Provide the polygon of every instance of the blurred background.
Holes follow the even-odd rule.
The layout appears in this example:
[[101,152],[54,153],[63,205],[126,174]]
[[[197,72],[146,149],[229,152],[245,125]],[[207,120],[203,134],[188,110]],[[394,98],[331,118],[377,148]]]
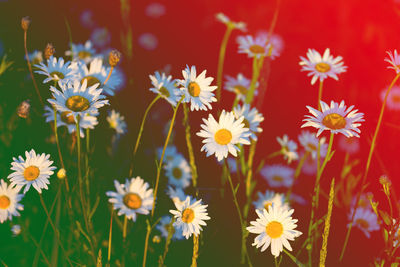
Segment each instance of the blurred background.
[[[186,65],[194,65],[200,70],[206,69],[208,76],[216,77],[219,48],[226,27],[215,19],[215,13],[223,12],[233,20],[247,22],[249,35],[268,30],[278,6],[277,1],[257,0],[244,2],[240,0],[220,1],[169,0],[143,1],[52,1],[46,0],[26,1],[0,0],[0,58],[6,54],[8,59],[14,61],[10,71],[0,77],[0,100],[3,118],[11,118],[21,101],[31,99],[34,106],[36,96],[32,86],[24,59],[23,36],[20,21],[23,16],[31,16],[32,22],[28,35],[28,51],[42,50],[49,41],[56,47],[56,56],[63,56],[69,45],[68,24],[74,43],[83,43],[91,38],[99,51],[111,47],[119,50],[123,53],[121,65],[126,83],[111,102],[126,118],[129,130],[114,151],[97,151],[91,163],[96,169],[96,187],[100,195],[104,196],[94,217],[94,224],[101,240],[108,240],[109,209],[104,192],[113,189],[113,179],[123,181],[126,177],[132,147],[145,109],[155,95],[147,89],[151,86],[148,75],[159,69],[179,78]],[[310,85],[310,78],[300,71],[299,56],[305,56],[309,47],[321,52],[330,47],[332,55],[343,57],[348,70],[339,76],[339,82],[329,79],[324,82],[323,101],[344,101],[348,105],[353,105],[365,114],[365,123],[361,125],[360,151],[350,157],[361,160],[353,171],[360,174],[364,170],[371,140],[377,122],[382,101],[380,95],[394,77],[394,71],[387,69],[388,63],[384,62],[387,50],[400,49],[400,1],[374,0],[301,1],[281,0],[274,32],[282,37],[285,45],[280,57],[270,62],[267,70],[261,73],[266,81],[266,93],[263,99],[257,99],[261,104],[260,111],[264,114],[263,131],[256,151],[256,165],[270,154],[280,149],[275,137],[285,134],[296,140],[308,105],[316,107],[318,87]],[[200,196],[209,206],[210,218],[200,251],[199,266],[238,266],[240,251],[240,228],[231,198],[231,192],[225,188],[225,197],[221,198],[221,169],[213,157],[208,158],[200,151],[201,141],[193,134],[200,130],[201,118],[208,116],[208,112],[193,112],[190,119],[199,173]],[[387,205],[378,178],[384,173],[392,180],[394,190],[399,190],[400,111],[386,109],[368,178],[367,192],[372,192],[383,208]],[[55,145],[43,139],[49,138],[51,133],[37,109],[33,108],[32,120],[27,122],[19,118],[12,135],[2,141],[0,148],[0,178],[7,179],[12,158],[31,148],[56,155]],[[140,160],[133,175],[139,175],[152,184],[155,174],[153,152],[164,143],[164,128],[172,113],[167,103],[158,103],[146,125]],[[342,266],[368,266],[381,251],[383,244],[381,232],[374,232],[369,240],[359,229],[353,228]],[[9,266],[30,266],[34,247],[28,236],[12,237],[9,229],[12,224],[8,222],[0,225],[0,259]],[[338,259],[346,231],[348,209],[340,203],[334,207],[328,250],[327,266],[338,266]],[[251,78],[252,62],[246,55],[237,53],[236,37],[244,33],[234,31],[228,44],[223,74],[234,76],[240,72]],[[306,200],[306,205],[294,204],[295,211],[293,217],[299,219],[298,230],[307,232],[314,176],[301,175],[294,192]],[[37,196],[31,192],[24,199],[25,209],[18,220],[26,224],[32,234],[38,238],[43,220]],[[128,237],[132,251],[126,261],[136,266],[141,262],[145,224],[143,218],[139,218],[136,224],[131,223]],[[166,262],[167,266],[188,266],[191,257],[192,241],[181,241],[172,244]],[[328,193],[331,177],[339,177],[345,154],[338,148],[338,136],[333,147],[337,150],[322,179],[322,190]],[[254,236],[250,234],[248,241],[249,250],[255,266],[271,266],[273,261],[269,249],[263,253],[250,248]],[[93,139],[95,144],[111,143],[110,131],[103,120]],[[175,131],[174,141],[179,151],[186,154],[184,130],[179,118]],[[153,266],[164,245],[152,243],[149,258],[149,266]],[[230,108],[234,96],[224,90],[221,107]],[[257,191],[265,191],[267,183],[257,175]],[[159,211],[161,216],[174,206],[164,195],[165,209]],[[294,251],[299,248],[305,237],[304,233],[293,245]],[[120,231],[115,230],[115,251],[119,248]],[[318,216],[325,214],[326,202],[324,197]],[[273,158],[267,163],[283,163],[283,158]],[[49,191],[43,195],[50,201],[53,193]],[[284,257],[283,265],[291,266],[290,260]],[[256,214],[251,210],[249,217],[252,221]],[[30,222],[24,221],[31,215]]]

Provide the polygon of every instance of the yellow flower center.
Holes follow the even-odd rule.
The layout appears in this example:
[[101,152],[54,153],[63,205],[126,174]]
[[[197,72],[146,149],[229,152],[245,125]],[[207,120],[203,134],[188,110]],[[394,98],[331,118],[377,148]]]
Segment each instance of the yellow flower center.
[[9,197],[8,197],[4,195],[3,195],[1,196],[0,197],[0,209],[7,209],[10,205],[10,201]]
[[162,96],[169,97],[170,95],[169,91],[163,86],[159,89],[159,91]]
[[235,94],[245,95],[247,94],[247,90],[249,90],[244,86],[240,85],[236,85],[233,87],[235,92],[237,93]]
[[400,95],[393,95],[392,97],[392,101],[396,103],[400,103]]
[[283,233],[283,226],[280,222],[276,221],[271,221],[266,227],[266,231],[267,235],[271,237],[272,239],[279,238]]
[[118,120],[111,120],[109,123],[111,128],[116,129],[118,124],[117,121]]
[[232,139],[232,134],[229,130],[225,129],[220,129],[215,133],[214,138],[217,144],[222,145],[227,145]]
[[272,180],[279,182],[282,182],[284,180],[283,177],[279,176],[280,175],[276,175],[272,177]]
[[83,78],[82,77],[81,84],[84,82],[85,79],[87,82],[87,87],[93,86],[94,85],[98,83],[98,84],[102,84],[101,83],[98,78],[97,78],[93,76],[87,76]]
[[51,71],[50,76],[53,78],[59,80],[64,79],[64,74],[60,72],[56,71],[52,72]]
[[307,146],[310,150],[317,150],[317,148],[314,144],[310,143],[308,143]]
[[334,130],[341,129],[343,129],[346,125],[346,119],[342,116],[336,113],[332,113],[325,116],[322,121],[322,124],[327,127]]
[[25,169],[23,174],[25,179],[28,181],[32,181],[38,178],[40,172],[39,168],[33,165],[30,166],[26,168]]
[[272,206],[272,202],[271,201],[267,201],[265,202],[264,203],[264,207],[267,211],[269,207]]
[[318,72],[323,73],[328,72],[331,68],[332,67],[328,64],[323,62],[321,62],[317,64],[316,63],[315,68]]
[[75,124],[75,120],[74,117],[73,117],[71,112],[67,111],[61,113],[61,119],[64,123],[69,124]]
[[195,215],[193,210],[189,208],[187,208],[183,211],[182,216],[182,221],[186,223],[191,223],[194,219]]
[[81,51],[78,53],[78,57],[81,59],[84,59],[91,56],[91,53],[87,51]]
[[66,101],[66,107],[75,112],[79,112],[87,110],[90,106],[90,104],[89,100],[84,97],[77,95],[76,95],[69,97]]
[[359,226],[360,224],[360,227],[364,229],[368,229],[369,228],[369,224],[368,221],[367,221],[364,219],[360,218],[356,220],[356,222]]
[[134,193],[127,193],[123,198],[123,202],[125,205],[126,206],[131,209],[137,209],[141,207],[142,201],[142,200],[138,194]]
[[249,48],[250,52],[251,52],[255,54],[261,54],[265,53],[265,48],[262,46],[254,44],[255,45],[250,46]]
[[179,180],[182,176],[182,170],[180,168],[176,167],[172,170],[172,176],[173,174],[174,178]]
[[188,86],[188,90],[190,95],[194,97],[198,97],[200,94],[200,86],[195,82],[190,82]]

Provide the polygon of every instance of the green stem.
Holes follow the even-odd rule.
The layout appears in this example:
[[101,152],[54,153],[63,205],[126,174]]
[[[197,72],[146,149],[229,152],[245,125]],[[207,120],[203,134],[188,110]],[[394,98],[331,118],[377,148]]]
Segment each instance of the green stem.
[[191,267],[197,267],[198,250],[199,248],[199,237],[194,234],[193,237],[193,251],[192,262]]
[[192,176],[193,186],[196,190],[196,196],[197,194],[197,180],[198,176],[196,162],[195,164],[195,160],[191,138],[191,130],[189,122],[189,111],[188,107],[186,103],[183,104],[184,112],[184,121],[186,142],[188,150],[190,166],[191,166],[191,170]]
[[[62,168],[65,169],[65,167],[61,151],[58,134],[57,119],[57,110],[54,106],[53,108],[54,116],[54,131],[57,147],[60,163]],[[67,192],[69,192],[69,189],[68,178],[66,175],[65,179],[65,183]]]
[[174,218],[171,218],[171,221],[169,225],[168,226],[168,234],[167,236],[165,245],[163,254],[164,255],[160,256],[159,263],[159,267],[163,267],[164,265],[165,259],[169,249],[169,246],[171,242],[172,237],[174,233],[173,231],[174,229],[173,224],[175,220]]
[[295,264],[300,267],[303,267],[303,264],[298,260],[297,259],[297,258],[284,248],[283,249],[283,250]]
[[[320,169],[318,167],[317,172],[317,174],[314,188],[314,192],[312,202],[312,204],[310,220],[308,231],[309,248],[308,250],[309,266],[313,265],[312,264],[312,248],[314,240],[312,237],[312,229],[314,217],[315,210],[318,205],[319,192],[320,180],[321,177],[324,169],[327,163],[330,159],[332,155],[331,156],[331,151],[333,143],[334,133],[331,133],[327,152],[326,156],[322,165]],[[318,157],[320,153],[320,143],[319,141],[318,148]]]
[[356,202],[352,215],[351,219],[350,224],[347,231],[344,244],[341,253],[339,260],[340,261],[342,261],[344,255],[353,224],[354,219],[356,211],[359,205],[359,200],[364,190],[364,186],[367,178],[372,157],[374,150],[377,137],[379,132],[383,117],[385,107],[388,96],[392,88],[400,76],[400,73],[395,76],[395,77],[392,81],[386,92],[382,105],[377,125],[374,134],[369,152],[369,153],[362,181],[360,190],[359,190],[356,198]]
[[[153,203],[151,213],[151,219],[153,218],[155,210],[155,204],[156,204],[158,188],[160,175],[161,174],[162,166],[163,161],[166,148],[169,142],[176,117],[179,107],[184,97],[183,95],[180,100],[177,104],[176,107],[173,107],[173,116],[171,120],[169,130],[166,138],[161,156],[159,163],[157,167],[157,173],[155,187],[153,195]],[[148,247],[148,243],[150,235],[152,228],[148,222],[148,224],[147,231],[145,240],[145,244],[143,262],[143,267],[145,267]]]
[[145,122],[148,114],[153,105],[159,100],[161,96],[159,95],[157,95],[149,105],[146,110],[143,117],[140,128],[138,136],[136,140],[136,141],[132,156],[132,159],[129,171],[129,177],[131,177],[132,176],[134,159],[140,142],[144,127]]
[[323,85],[323,81],[321,80],[319,84],[318,97],[318,102],[317,107],[318,105],[318,110],[321,111],[321,106],[320,102],[322,98]]
[[253,73],[251,82],[250,87],[247,93],[245,101],[246,104],[251,104],[253,100],[255,92],[257,81],[259,77],[260,71],[262,67],[264,59],[264,58],[262,55],[258,60],[257,57],[254,57],[253,60]]
[[56,236],[58,243],[62,250],[64,254],[66,259],[70,266],[73,266],[72,263],[69,258],[60,239],[60,234],[58,230],[54,224],[52,220],[48,210],[45,204],[43,199],[42,194],[39,194],[40,201],[43,208],[46,214],[48,220]]
[[112,206],[111,210],[110,225],[109,232],[108,249],[108,254],[107,261],[109,265],[110,263],[111,256],[112,240],[112,230],[113,214],[113,210],[114,210]]
[[216,95],[217,97],[217,101],[220,101],[221,98],[222,84],[223,67],[227,44],[231,33],[234,28],[233,24],[232,26],[228,24],[221,45],[219,55],[218,67],[217,78],[217,91]]

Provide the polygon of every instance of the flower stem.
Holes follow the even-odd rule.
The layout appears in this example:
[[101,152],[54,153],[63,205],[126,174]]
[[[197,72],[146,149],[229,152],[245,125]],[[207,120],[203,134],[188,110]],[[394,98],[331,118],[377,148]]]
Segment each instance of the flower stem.
[[123,242],[125,243],[126,238],[127,234],[127,225],[128,219],[127,221],[127,217],[125,214],[124,218],[123,231]]
[[395,76],[395,77],[392,81],[385,94],[385,96],[382,104],[378,121],[374,134],[369,152],[365,169],[362,181],[360,190],[359,190],[356,198],[356,202],[352,215],[351,219],[346,235],[344,244],[341,253],[339,260],[340,261],[342,261],[344,255],[353,224],[354,219],[356,211],[359,205],[359,202],[362,192],[363,194],[365,182],[368,175],[370,165],[375,147],[376,140],[379,132],[383,117],[384,111],[388,96],[392,88],[400,76],[400,73]]
[[114,210],[112,206],[111,210],[110,225],[109,232],[108,249],[108,258],[107,256],[108,265],[110,262],[111,256],[112,240],[112,231],[113,215],[113,210]]
[[138,136],[136,140],[136,143],[133,151],[131,165],[130,164],[129,177],[131,177],[132,176],[134,159],[140,142],[144,127],[145,122],[148,114],[153,105],[160,99],[160,95],[157,95],[149,105],[146,110],[143,117],[140,128]]
[[321,80],[319,84],[318,97],[318,102],[317,107],[318,105],[318,110],[321,111],[321,106],[320,102],[322,98],[323,85],[323,81]]
[[103,84],[103,86],[106,85],[106,84],[108,81],[114,69],[114,66],[111,66],[110,70],[106,79]]
[[[180,100],[177,104],[176,107],[173,107],[173,116],[171,120],[169,130],[166,138],[161,156],[159,163],[157,167],[157,173],[155,187],[153,195],[153,203],[151,213],[151,219],[153,218],[155,209],[155,204],[156,204],[159,181],[159,180],[161,172],[163,160],[166,148],[169,142],[176,117],[179,107],[184,97],[183,95]],[[143,267],[145,267],[147,254],[149,237],[150,237],[150,233],[152,229],[149,222],[147,222],[148,226],[147,227],[147,231],[145,241],[144,253],[143,262]]]
[[193,251],[192,262],[191,267],[197,267],[198,250],[199,248],[199,237],[195,235],[193,235]]
[[250,87],[247,93],[245,101],[246,104],[251,104],[253,100],[255,92],[257,81],[259,77],[260,71],[263,65],[264,58],[262,55],[259,59],[256,57],[253,58],[253,70],[252,79],[250,85]]
[[28,67],[32,81],[33,81],[34,87],[39,99],[42,106],[44,106],[44,103],[39,90],[35,79],[33,73],[31,63],[29,59],[27,47],[27,30],[25,30],[24,33],[24,45],[25,55]]
[[162,256],[160,256],[159,263],[159,267],[163,267],[164,265],[165,259],[169,249],[169,246],[171,242],[172,237],[174,233],[174,231],[173,233],[174,228],[173,224],[175,220],[174,218],[171,218],[171,221],[169,225],[168,226],[168,237],[167,235],[164,251]]
[[197,194],[197,179],[198,177],[194,154],[191,139],[191,130],[189,122],[189,111],[188,107],[186,103],[183,104],[184,112],[184,118],[183,123],[185,127],[185,133],[187,148],[188,148],[189,160],[190,163],[192,176],[193,186],[196,190],[196,196]]
[[232,25],[228,24],[222,41],[220,48],[218,65],[217,80],[217,91],[216,95],[217,97],[217,101],[220,101],[221,97],[222,85],[222,80],[224,61],[227,44],[232,31],[235,27]]
[[[316,181],[315,180],[314,192],[312,200],[312,204],[310,221],[308,231],[308,235],[309,245],[310,245],[308,250],[309,266],[313,265],[312,264],[312,248],[314,240],[312,237],[312,232],[314,216],[315,210],[318,206],[319,191],[320,183],[320,179],[322,175],[324,169],[327,163],[330,159],[333,154],[333,152],[331,155],[332,145],[333,145],[334,133],[331,133],[327,152],[326,156],[322,165],[320,169],[318,166],[317,172]],[[320,143],[319,141],[318,148],[318,154],[317,159],[318,161],[320,150]]]
[[[54,131],[57,147],[60,163],[62,168],[65,169],[65,167],[61,151],[60,146],[58,135],[57,118],[57,110],[54,106],[53,110],[54,112]],[[67,192],[69,192],[69,189],[68,178],[66,175],[65,179],[65,183]]]
[[60,239],[60,234],[58,230],[54,224],[48,211],[43,199],[42,194],[39,193],[39,196],[41,204],[47,216],[47,218],[57,238],[57,240],[64,254],[66,259],[70,266],[73,266],[72,263],[69,258]]

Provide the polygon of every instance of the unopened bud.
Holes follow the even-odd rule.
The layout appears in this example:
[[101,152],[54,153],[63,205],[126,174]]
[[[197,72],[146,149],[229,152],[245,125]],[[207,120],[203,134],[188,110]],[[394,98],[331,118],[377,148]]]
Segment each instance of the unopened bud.
[[60,179],[64,179],[66,176],[66,170],[63,168],[61,168],[57,173],[57,177]]
[[18,107],[17,112],[18,116],[25,119],[29,116],[30,108],[30,104],[29,100],[24,100]]
[[117,65],[121,58],[121,53],[117,50],[116,49],[112,50],[109,54],[109,63],[111,67],[115,67]]
[[27,31],[31,22],[31,20],[29,16],[25,16],[27,17],[23,17],[21,20],[21,26],[24,31]]
[[52,56],[53,56],[56,51],[55,50],[54,46],[50,43],[49,42],[46,46],[45,50],[44,51],[44,56],[46,60],[50,58]]
[[161,239],[159,235],[155,235],[153,238],[153,243],[160,243],[161,241]]
[[379,179],[379,181],[383,186],[388,185],[386,186],[391,186],[391,182],[387,176],[386,175],[382,175]]

